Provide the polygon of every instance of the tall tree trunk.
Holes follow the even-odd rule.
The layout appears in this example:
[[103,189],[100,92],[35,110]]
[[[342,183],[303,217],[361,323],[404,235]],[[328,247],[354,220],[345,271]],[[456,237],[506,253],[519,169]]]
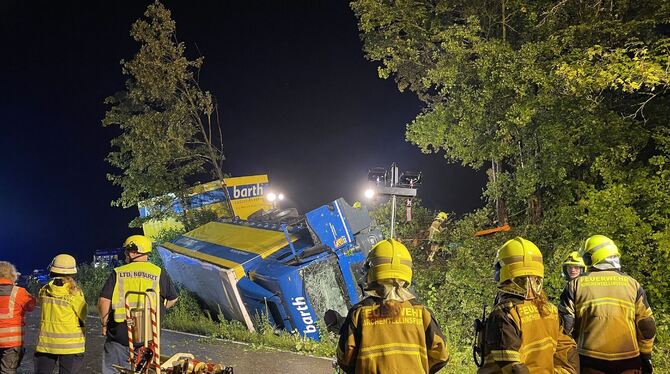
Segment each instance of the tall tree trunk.
[[508,216],[507,211],[506,204],[504,200],[501,196],[500,190],[498,184],[498,176],[500,172],[500,162],[491,160],[492,167],[490,177],[490,182],[492,182],[494,186],[494,200],[496,215],[497,220],[499,224],[503,225],[508,223]]

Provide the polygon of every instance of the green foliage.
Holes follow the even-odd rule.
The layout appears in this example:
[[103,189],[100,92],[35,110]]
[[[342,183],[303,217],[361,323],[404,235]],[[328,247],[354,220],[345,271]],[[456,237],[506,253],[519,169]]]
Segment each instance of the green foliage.
[[[240,321],[226,321],[221,314],[216,321],[208,312],[201,310],[196,295],[179,286],[179,302],[169,310],[163,323],[165,328],[198,334],[210,337],[249,343],[255,349],[275,349],[321,356],[333,356],[335,352],[336,337],[328,332],[322,334],[320,343],[282,330],[278,330],[271,324],[266,316],[257,316],[255,324],[257,328],[257,332],[251,332]],[[327,331],[322,325],[321,331]]]
[[[406,216],[406,198],[397,198],[395,220],[395,236],[407,240],[414,240],[425,241],[427,238],[427,230],[435,217],[435,213],[421,205],[421,200],[417,198],[413,198],[412,215],[412,220],[407,223]],[[373,227],[380,230],[384,238],[390,236],[390,220],[392,208],[391,199],[382,203],[369,212],[373,220]]]
[[44,284],[41,285],[36,281],[34,279],[30,279],[26,285],[26,289],[31,295],[35,296],[35,297],[39,295],[39,291],[43,285]]
[[215,221],[219,218],[214,210],[207,208],[202,208],[198,209],[194,209],[186,211],[186,212],[178,217],[179,222],[183,224],[184,228],[184,232],[190,231],[198,227],[210,222]]
[[666,123],[670,112],[669,84],[670,56],[668,33],[670,9],[669,0],[607,3],[599,1],[572,2],[507,0],[496,3],[481,1],[394,1],[356,0],[351,5],[358,19],[366,57],[380,63],[379,74],[382,78],[394,77],[400,90],[410,89],[426,104],[425,110],[407,125],[406,139],[427,153],[443,153],[447,160],[476,168],[491,165],[485,192],[488,207],[449,225],[463,234],[509,221],[514,232],[476,239],[443,231],[442,265],[417,269],[417,287],[436,300],[458,350],[465,348],[464,326],[475,317],[474,295],[487,295],[491,290],[479,284],[490,275],[490,265],[496,245],[512,235],[521,235],[535,241],[544,253],[546,270],[545,289],[555,298],[564,286],[559,265],[568,252],[579,248],[585,238],[596,233],[611,236],[622,250],[624,270],[639,280],[646,289],[660,328],[656,357],[668,357],[667,323],[670,310],[670,172],[667,167],[670,154],[670,132]]
[[[477,168],[492,162],[490,177],[484,196],[499,207],[502,200],[504,213],[496,216],[503,223],[510,216],[537,223],[548,208],[573,203],[580,198],[579,182],[601,184],[600,175],[589,173],[601,153],[615,148],[636,157],[644,148],[646,158],[655,146],[652,134],[665,127],[668,97],[665,93],[669,60],[666,38],[656,25],[657,20],[668,20],[668,1],[612,4],[609,8],[595,1],[580,6],[572,3],[505,1],[502,5],[479,1],[428,2],[358,0],[351,4],[357,16],[367,58],[381,62],[380,77],[395,77],[401,90],[412,89],[426,104],[426,110],[407,126],[406,138],[427,153],[444,151],[447,159]],[[572,76],[598,77],[597,82],[587,82]],[[664,91],[649,102],[650,94],[654,89]],[[612,73],[613,68],[627,72]],[[633,89],[647,87],[647,92]]]
[[76,279],[84,294],[86,302],[89,306],[89,310],[93,311],[98,302],[100,294],[105,282],[113,270],[111,267],[103,266],[96,267],[91,264],[86,263],[79,265],[78,271]]
[[[107,161],[121,171],[117,174],[109,174],[108,179],[115,185],[122,186],[122,195],[111,204],[127,208],[147,199],[154,198],[159,211],[152,211],[152,217],[157,218],[172,214],[171,203],[175,196],[183,203],[187,201],[187,189],[208,168],[216,178],[223,179],[221,164],[223,160],[221,131],[216,114],[216,106],[212,94],[200,88],[197,78],[203,62],[203,56],[190,61],[185,55],[186,45],[177,40],[175,22],[171,19],[170,11],[157,1],[147,7],[145,18],[137,20],[132,26],[130,34],[141,47],[131,60],[121,62],[123,74],[128,77],[124,90],[106,98],[105,103],[111,106],[102,122],[103,126],[118,126],[123,133],[112,140],[113,151],[108,154]],[[139,219],[132,223],[139,226]],[[165,196],[168,192],[176,195]]]

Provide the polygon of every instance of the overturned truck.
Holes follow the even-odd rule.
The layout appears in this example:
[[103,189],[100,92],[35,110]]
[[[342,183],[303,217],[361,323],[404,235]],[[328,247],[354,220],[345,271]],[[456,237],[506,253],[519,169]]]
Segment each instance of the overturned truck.
[[371,228],[371,220],[365,207],[354,208],[341,198],[300,216],[294,209],[262,211],[254,213],[245,220],[235,219],[223,219],[203,225],[170,242],[163,243],[158,249],[166,270],[174,280],[197,294],[212,310],[221,312],[226,319],[242,321],[251,331],[259,318],[266,318],[278,328],[297,332],[306,337],[319,341],[318,321],[329,308],[345,315],[348,308],[362,299],[359,281],[363,273],[363,262],[371,246],[381,239],[381,233]]

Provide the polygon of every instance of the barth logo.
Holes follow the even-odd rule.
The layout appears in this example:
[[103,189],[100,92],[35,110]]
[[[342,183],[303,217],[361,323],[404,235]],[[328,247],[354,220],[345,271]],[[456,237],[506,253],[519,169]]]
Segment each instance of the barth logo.
[[309,310],[308,311],[308,306],[304,297],[298,297],[294,299],[292,297],[292,305],[295,306],[297,311],[299,312],[303,322],[305,325],[305,329],[303,330],[303,334],[314,333],[317,331],[314,319]]
[[232,197],[232,199],[239,199],[256,197],[264,195],[263,194],[265,183],[257,183],[252,185],[232,186],[232,188],[229,187],[230,194]]

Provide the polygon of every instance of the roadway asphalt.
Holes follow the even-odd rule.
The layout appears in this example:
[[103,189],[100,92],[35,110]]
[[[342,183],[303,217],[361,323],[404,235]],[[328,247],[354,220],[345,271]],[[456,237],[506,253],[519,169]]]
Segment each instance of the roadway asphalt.
[[[257,373],[299,374],[303,373],[308,374],[333,373],[331,361],[326,359],[300,355],[288,352],[270,351],[259,351],[240,343],[202,338],[194,335],[164,330],[161,338],[162,342],[161,355],[170,355],[180,352],[188,352],[194,354],[196,359],[218,363],[234,367],[234,374]],[[104,341],[104,337],[100,335],[99,322],[97,318],[89,317],[86,329],[85,373],[100,373],[101,358]],[[28,315],[26,321],[26,336],[25,341],[26,353],[18,373],[23,374],[33,373],[33,358],[38,330],[39,316],[39,308]]]

